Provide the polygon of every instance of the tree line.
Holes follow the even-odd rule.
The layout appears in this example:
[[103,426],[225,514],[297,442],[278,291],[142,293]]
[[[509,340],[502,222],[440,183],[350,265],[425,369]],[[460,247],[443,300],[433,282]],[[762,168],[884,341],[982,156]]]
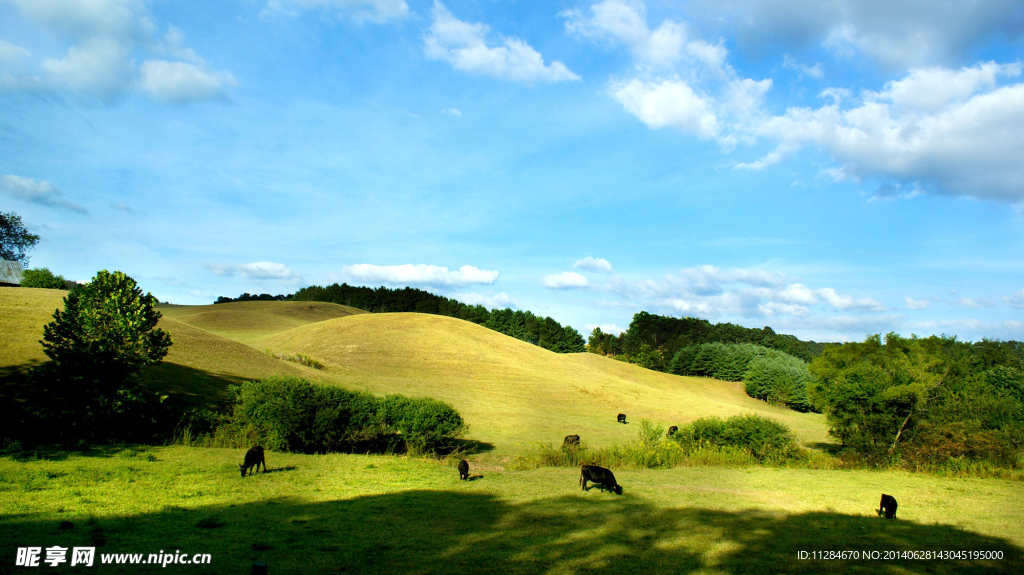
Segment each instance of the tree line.
[[237,298],[219,297],[215,303],[224,303],[236,301],[313,301],[334,303],[357,308],[373,313],[413,312],[440,315],[462,319],[558,353],[578,353],[586,351],[586,343],[581,334],[569,325],[564,326],[552,318],[538,316],[529,311],[506,309],[489,310],[481,305],[471,305],[449,298],[411,287],[393,289],[385,287],[373,288],[336,283],[328,286],[311,286],[303,288],[290,296],[265,294],[255,295],[246,293]]
[[811,404],[826,414],[830,433],[850,451],[875,462],[900,461],[924,468],[954,465],[968,465],[981,461],[1011,468],[1020,465],[1020,451],[1024,444],[1024,343],[987,340],[971,343],[959,341],[955,336],[903,337],[891,332],[884,337],[872,335],[863,342],[830,346],[808,366],[815,379],[808,389]]
[[634,315],[628,329],[619,336],[605,333],[599,328],[595,328],[588,339],[588,350],[594,353],[613,356],[626,355],[621,359],[660,371],[666,371],[670,362],[679,350],[689,346],[707,343],[721,343],[732,344],[749,343],[780,351],[808,362],[821,353],[830,344],[811,341],[803,341],[792,335],[778,334],[768,326],[761,328],[747,328],[731,323],[712,323],[704,319],[688,317],[682,318],[655,315],[643,311]]

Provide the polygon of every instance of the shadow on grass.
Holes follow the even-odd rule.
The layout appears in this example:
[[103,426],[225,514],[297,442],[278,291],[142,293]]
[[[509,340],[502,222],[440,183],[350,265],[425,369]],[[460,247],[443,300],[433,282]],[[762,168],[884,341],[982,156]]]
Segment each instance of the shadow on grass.
[[840,453],[844,448],[841,444],[826,442],[812,442],[805,445],[810,449],[817,450],[834,456]]
[[164,361],[157,365],[144,368],[139,376],[139,381],[151,389],[168,395],[177,401],[189,406],[208,406],[227,399],[227,386],[243,384],[248,378],[196,369],[191,367]]
[[283,472],[294,471],[299,468],[295,466],[287,466],[285,467],[271,468],[264,471],[261,473],[276,473]]
[[467,455],[473,455],[493,451],[495,447],[494,444],[470,439],[459,439],[454,441],[452,446],[454,451],[460,451]]
[[[97,549],[97,564],[101,553],[156,553],[160,550],[213,554],[209,567],[171,565],[171,568],[103,565],[103,572],[176,571],[191,573],[248,573],[253,560],[265,561],[273,573],[561,573],[764,573],[971,573],[984,574],[1024,572],[1021,550],[1003,539],[984,536],[953,527],[820,512],[790,515],[755,511],[733,512],[691,508],[663,509],[636,497],[577,493],[512,504],[489,494],[457,489],[450,491],[409,491],[328,502],[308,502],[294,496],[247,504],[207,506],[196,509],[168,508],[160,512],[126,517],[76,521],[75,528],[61,530],[58,520],[40,521],[23,515],[0,518],[0,556],[10,565],[18,546],[92,546],[101,532],[104,545]],[[798,551],[919,551],[947,550],[1002,551],[1005,559],[993,561],[932,560],[798,560]]]

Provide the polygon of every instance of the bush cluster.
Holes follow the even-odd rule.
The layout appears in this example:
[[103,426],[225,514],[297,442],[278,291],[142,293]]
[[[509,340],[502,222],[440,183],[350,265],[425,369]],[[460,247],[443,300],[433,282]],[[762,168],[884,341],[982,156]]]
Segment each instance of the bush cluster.
[[[438,451],[446,448],[465,431],[465,424],[454,408],[442,402],[428,398],[412,398],[396,395],[377,397],[365,392],[357,392],[312,383],[303,379],[289,376],[275,376],[259,381],[252,381],[230,388],[234,399],[231,412],[218,427],[215,434],[222,442],[258,443],[271,450],[307,453],[319,453],[345,451],[396,451],[404,448],[414,452]],[[194,436],[195,432],[190,429],[182,432]]]
[[736,448],[747,452],[758,462],[787,460],[798,457],[800,452],[792,433],[786,425],[769,418],[750,414],[751,415],[734,416],[724,420],[716,417],[698,419],[680,428],[672,439],[686,449],[692,450],[698,448]]
[[811,407],[807,394],[807,387],[814,381],[806,363],[800,359],[780,351],[753,344],[725,344],[716,342],[684,347],[676,353],[669,365],[669,372],[679,375],[704,376],[730,381],[745,381],[746,393],[752,397],[800,411],[808,411]]

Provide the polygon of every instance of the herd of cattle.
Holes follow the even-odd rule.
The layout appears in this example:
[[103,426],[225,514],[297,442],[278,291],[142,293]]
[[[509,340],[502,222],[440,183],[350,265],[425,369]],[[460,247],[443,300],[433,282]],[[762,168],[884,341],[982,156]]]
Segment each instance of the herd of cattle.
[[[600,488],[602,492],[606,490],[622,495],[623,489],[617,482],[611,470],[595,465],[583,464],[581,468],[579,483],[582,490],[589,491],[587,483],[592,483]],[[244,460],[240,465],[242,478],[246,476],[247,472],[252,469],[252,473],[258,473],[261,465],[266,474],[264,450],[261,446],[254,446],[245,453]],[[878,515],[890,519],[895,519],[898,503],[892,495],[882,494],[879,507],[876,511]],[[461,481],[469,479],[469,465],[466,459],[461,459],[457,467]],[[581,439],[579,435],[574,435],[565,436],[562,447],[572,448],[579,447]],[[666,435],[673,436],[678,430],[678,426],[670,426]],[[620,413],[617,417],[617,423],[626,423],[626,415]]]

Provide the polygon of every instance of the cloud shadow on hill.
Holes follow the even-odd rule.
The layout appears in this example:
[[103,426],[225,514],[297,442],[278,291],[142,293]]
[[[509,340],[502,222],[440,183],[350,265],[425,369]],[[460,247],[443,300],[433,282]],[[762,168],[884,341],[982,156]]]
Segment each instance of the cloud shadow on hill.
[[[105,518],[62,531],[57,520],[40,521],[27,515],[0,518],[0,541],[3,557],[13,557],[16,546],[35,545],[88,546],[97,530],[105,535],[105,545],[97,553],[148,553],[170,548],[189,553],[214,552],[212,567],[219,572],[247,572],[253,560],[265,561],[272,572],[345,573],[586,573],[806,573],[973,573],[986,574],[1023,572],[1022,550],[1003,539],[981,535],[950,526],[823,512],[789,514],[754,511],[731,512],[696,508],[664,509],[627,494],[574,493],[512,504],[463,484],[449,491],[410,491],[312,503],[295,497],[236,505],[215,505],[196,509],[168,508],[160,512],[120,518]],[[1003,561],[909,560],[798,560],[798,551],[855,550],[948,550],[1003,551]],[[109,564],[104,571],[119,572]]]

